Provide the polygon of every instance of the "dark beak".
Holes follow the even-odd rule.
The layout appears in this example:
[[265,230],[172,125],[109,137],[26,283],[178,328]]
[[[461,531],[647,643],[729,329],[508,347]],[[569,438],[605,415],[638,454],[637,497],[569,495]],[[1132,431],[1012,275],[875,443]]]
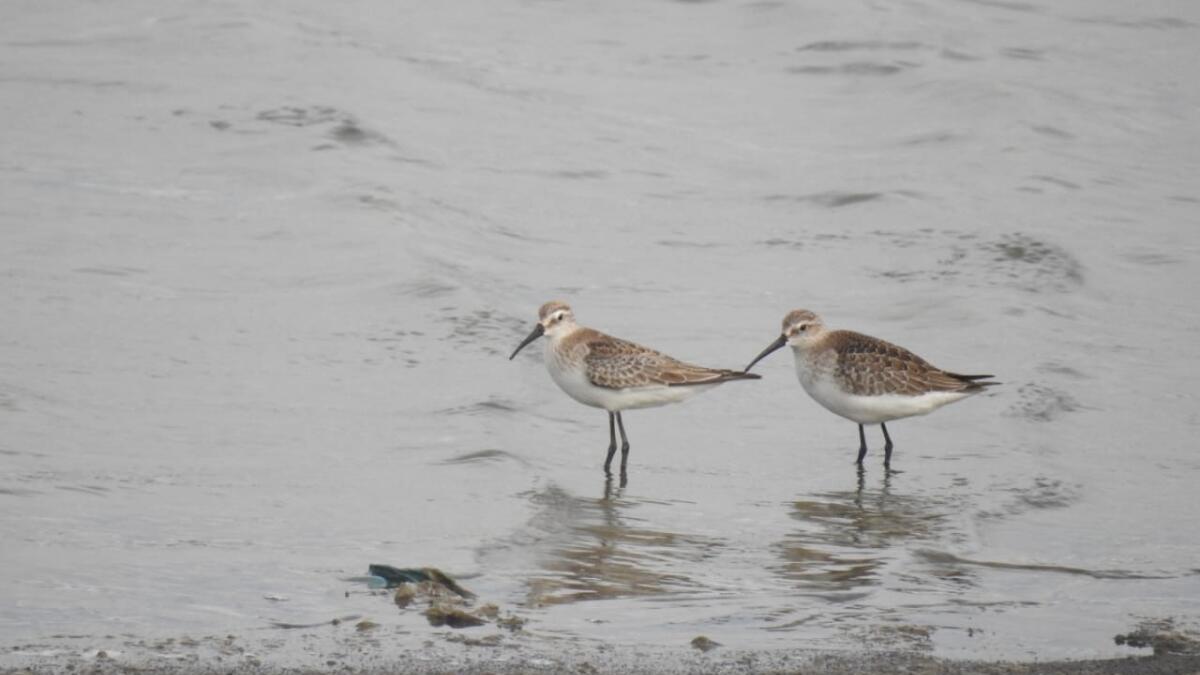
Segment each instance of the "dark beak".
[[545,330],[539,322],[532,331],[517,347],[509,358],[511,360],[526,346],[543,335]]
[[783,347],[787,344],[787,337],[784,335],[780,335],[777,339],[757,356],[744,370],[744,372],[748,372],[756,363],[775,351]]

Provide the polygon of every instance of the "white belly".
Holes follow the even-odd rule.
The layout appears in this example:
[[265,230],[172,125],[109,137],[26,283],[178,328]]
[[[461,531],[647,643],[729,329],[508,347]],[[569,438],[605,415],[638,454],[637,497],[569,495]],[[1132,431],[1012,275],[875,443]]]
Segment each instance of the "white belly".
[[860,424],[877,424],[912,416],[923,415],[970,395],[962,392],[933,392],[914,396],[893,394],[874,396],[863,396],[850,394],[841,389],[833,379],[809,371],[800,364],[798,358],[797,369],[798,377],[804,389],[813,399],[832,412]]
[[560,366],[559,361],[548,354],[545,361],[547,369],[555,383],[566,393],[580,403],[610,411],[616,411],[659,406],[682,401],[692,396],[712,388],[717,385],[699,385],[670,387],[661,385],[621,389],[613,389],[596,386],[586,377],[585,370]]

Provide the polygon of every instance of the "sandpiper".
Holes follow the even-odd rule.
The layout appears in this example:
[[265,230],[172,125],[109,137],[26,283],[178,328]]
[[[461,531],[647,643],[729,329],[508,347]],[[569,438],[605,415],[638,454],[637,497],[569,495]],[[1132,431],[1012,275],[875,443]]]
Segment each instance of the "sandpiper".
[[510,361],[526,346],[544,334],[548,339],[544,351],[544,362],[552,378],[561,389],[578,402],[609,411],[610,442],[604,466],[608,474],[616,448],[616,429],[620,429],[622,454],[621,473],[625,477],[629,446],[621,414],[626,409],[653,407],[678,402],[730,380],[759,379],[759,375],[733,370],[708,368],[685,363],[651,349],[578,325],[571,309],[564,301],[550,301],[540,307],[538,323],[510,356]]
[[907,417],[926,414],[943,406],[970,396],[999,383],[984,381],[993,375],[963,375],[939,369],[906,349],[877,338],[845,330],[828,330],[816,313],[806,310],[796,310],[787,314],[782,323],[782,334],[746,367],[746,372],[760,360],[786,345],[792,348],[798,377],[805,391],[825,408],[858,424],[860,442],[857,463],[861,466],[867,450],[863,424],[880,424],[885,440],[885,467],[889,468],[893,445],[885,423]]

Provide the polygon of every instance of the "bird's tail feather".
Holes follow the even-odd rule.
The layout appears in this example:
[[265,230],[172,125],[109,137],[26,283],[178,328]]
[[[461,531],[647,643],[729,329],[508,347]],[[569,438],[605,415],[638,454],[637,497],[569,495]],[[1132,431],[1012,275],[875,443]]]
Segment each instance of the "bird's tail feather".
[[975,375],[970,375],[946,372],[947,375],[962,382],[967,385],[966,391],[978,391],[990,386],[995,386],[1003,383],[996,381],[981,381],[994,377],[994,375],[985,375],[981,374]]
[[748,380],[761,379],[761,375],[732,370],[720,370],[714,372],[714,377],[683,382],[677,382],[671,383],[667,386],[691,386],[713,384],[736,380]]

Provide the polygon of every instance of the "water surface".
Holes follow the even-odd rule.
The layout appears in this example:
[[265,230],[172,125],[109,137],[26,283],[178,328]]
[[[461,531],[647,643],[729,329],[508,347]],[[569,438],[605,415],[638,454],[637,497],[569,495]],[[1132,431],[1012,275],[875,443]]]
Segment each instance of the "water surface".
[[[1200,11],[1185,3],[1061,2],[693,2],[395,4],[363,0],[348,12],[323,3],[17,3],[0,10],[5,105],[0,313],[0,646],[53,655],[132,642],[131,652],[186,635],[239,635],[259,658],[313,663],[333,628],[277,629],[345,616],[370,617],[390,636],[374,645],[384,656],[447,636],[352,580],[373,563],[444,568],[485,599],[529,619],[520,644],[681,645],[702,633],[732,649],[902,649],[943,656],[1026,659],[1102,657],[1138,653],[1111,640],[1145,619],[1200,619],[1197,414],[1200,255],[1196,63]],[[786,310],[806,307],[840,326],[890,339],[951,370],[994,373],[1005,385],[928,417],[894,424],[896,474],[883,472],[877,430],[864,472],[855,472],[856,430],[803,395],[784,351],[761,364],[762,381],[733,383],[677,407],[628,413],[632,476],[625,487],[604,481],[605,415],[570,402],[547,378],[536,350],[505,360],[549,298],[569,299],[581,322],[703,364],[739,368],[771,341]]]

